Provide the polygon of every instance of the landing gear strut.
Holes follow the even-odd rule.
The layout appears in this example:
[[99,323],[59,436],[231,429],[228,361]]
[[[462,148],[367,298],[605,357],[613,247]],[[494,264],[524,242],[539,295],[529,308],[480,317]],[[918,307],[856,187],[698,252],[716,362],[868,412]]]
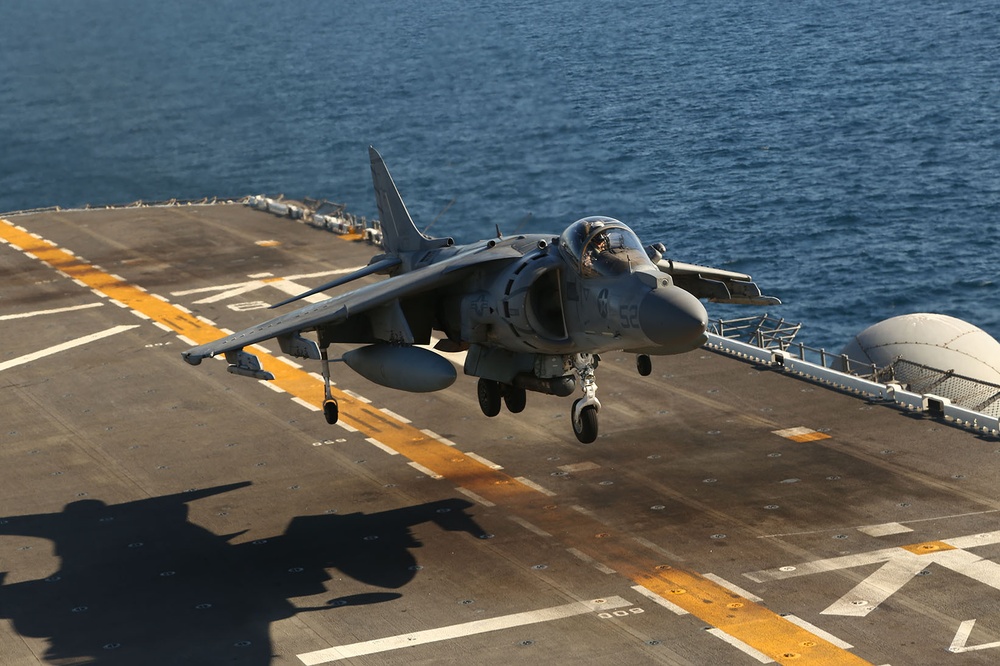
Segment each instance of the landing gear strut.
[[582,443],[592,443],[598,437],[598,413],[601,407],[601,403],[596,396],[597,385],[595,379],[595,371],[600,360],[599,356],[590,354],[577,354],[572,357],[573,366],[580,378],[584,397],[577,400],[573,403],[571,416],[574,432],[578,440]]
[[320,352],[322,365],[322,374],[324,382],[324,397],[323,410],[326,421],[332,425],[337,423],[339,419],[339,406],[337,400],[332,396],[330,376],[329,361],[326,347],[323,347]]

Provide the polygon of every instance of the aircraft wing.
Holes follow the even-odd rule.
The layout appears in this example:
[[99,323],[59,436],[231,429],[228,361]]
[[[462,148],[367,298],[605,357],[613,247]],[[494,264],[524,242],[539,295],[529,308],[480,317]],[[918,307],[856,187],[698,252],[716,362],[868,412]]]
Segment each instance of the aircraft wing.
[[759,288],[752,280],[750,275],[715,268],[662,259],[656,263],[660,270],[672,276],[675,284],[699,298],[705,298],[712,302],[757,305],[777,305],[781,303],[777,298],[763,295]]
[[239,352],[243,347],[274,338],[283,338],[282,347],[300,332],[346,321],[350,316],[460,280],[470,270],[485,263],[519,258],[523,254],[506,244],[493,247],[484,244],[423,267],[377,282],[302,308],[216,340],[181,352],[184,360],[195,366],[205,359],[223,353]]

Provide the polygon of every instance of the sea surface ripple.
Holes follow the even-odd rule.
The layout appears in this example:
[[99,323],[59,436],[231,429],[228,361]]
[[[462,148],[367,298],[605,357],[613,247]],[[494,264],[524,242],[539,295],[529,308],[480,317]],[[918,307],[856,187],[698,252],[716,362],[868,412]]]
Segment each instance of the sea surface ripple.
[[[5,5],[0,31],[0,210],[258,193],[329,197],[358,215],[376,216],[365,149],[372,144],[382,152],[415,219],[425,227],[455,198],[431,231],[467,242],[503,231],[556,232],[589,213],[612,215],[633,226],[647,242],[663,241],[673,258],[751,273],[763,288],[786,302],[770,314],[803,323],[806,344],[838,350],[854,333],[886,317],[916,311],[951,313],[1000,336],[1000,289],[991,243],[997,234],[1000,197],[1000,5],[988,0],[969,0],[958,5],[921,0],[791,2],[632,0],[611,3],[472,0],[272,3],[267,1],[37,0]],[[712,306],[712,316],[750,315],[762,309]]]

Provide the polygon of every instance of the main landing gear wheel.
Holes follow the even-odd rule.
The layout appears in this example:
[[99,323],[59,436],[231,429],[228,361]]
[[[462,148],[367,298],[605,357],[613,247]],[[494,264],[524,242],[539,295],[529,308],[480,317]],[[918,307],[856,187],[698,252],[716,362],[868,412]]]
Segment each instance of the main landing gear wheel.
[[506,386],[503,395],[504,402],[508,410],[512,413],[520,413],[526,408],[526,389],[512,386]]
[[649,376],[652,371],[652,363],[650,357],[645,354],[638,354],[636,357],[636,364],[638,372],[641,376]]
[[502,396],[499,382],[492,380],[480,378],[478,382],[477,391],[480,406],[484,414],[489,417],[493,417],[499,414],[501,407],[501,400]]
[[593,405],[587,405],[580,408],[578,406],[586,400],[582,398],[576,401],[573,406],[573,413],[575,416],[579,410],[579,415],[573,418],[573,426],[574,432],[577,438],[581,443],[588,444],[594,442],[598,435],[598,416],[596,407]]
[[322,374],[324,382],[324,397],[323,410],[325,418],[328,424],[333,425],[337,423],[339,419],[339,405],[336,399],[332,396],[331,386],[329,362],[327,347],[322,347],[320,351],[320,355],[322,363]]
[[323,408],[324,415],[327,423],[332,425],[337,423],[339,419],[339,407],[338,402],[334,399],[328,399],[324,401]]

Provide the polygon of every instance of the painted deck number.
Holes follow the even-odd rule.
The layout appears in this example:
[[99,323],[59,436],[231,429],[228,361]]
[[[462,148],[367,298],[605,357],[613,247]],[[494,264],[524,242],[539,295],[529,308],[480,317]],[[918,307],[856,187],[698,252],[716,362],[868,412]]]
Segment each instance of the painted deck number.
[[269,308],[269,304],[262,301],[252,301],[226,305],[230,309],[238,312],[242,312]]
[[612,612],[603,612],[598,614],[598,617],[602,619],[610,619],[614,617],[624,617],[644,613],[642,608],[637,607],[635,608],[631,608],[627,610],[616,610]]

